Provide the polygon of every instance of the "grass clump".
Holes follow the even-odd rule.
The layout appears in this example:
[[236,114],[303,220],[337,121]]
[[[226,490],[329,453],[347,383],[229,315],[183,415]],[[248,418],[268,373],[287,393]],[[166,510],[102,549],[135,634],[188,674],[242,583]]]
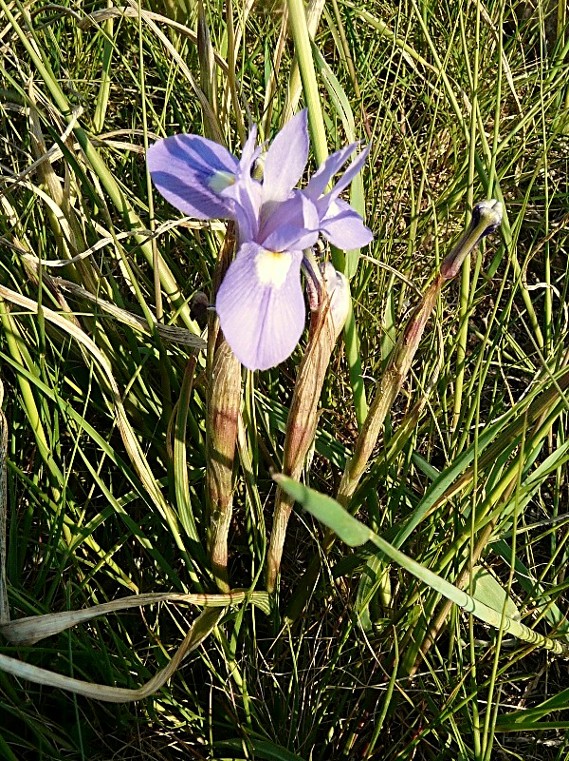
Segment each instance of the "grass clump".
[[[309,4],[310,42],[297,4],[27,5],[0,2],[3,13],[0,121],[0,304],[2,517],[7,516],[6,540],[1,549],[0,756],[7,759],[205,758],[260,759],[567,759],[567,459],[567,259],[568,79],[566,10],[561,2],[406,2]],[[208,302],[234,248],[227,224],[183,219],[153,191],[143,157],[156,138],[182,132],[206,135],[239,154],[251,122],[266,141],[302,106],[308,106],[313,146],[310,169],[351,140],[371,142],[370,155],[350,199],[374,233],[374,243],[360,252],[321,251],[351,278],[352,310],[343,334],[317,378],[310,347],[329,325],[321,309],[294,355],[276,369],[256,374],[215,365],[215,318],[195,307]],[[472,248],[456,280],[444,286],[436,278],[476,203],[492,197],[504,207],[500,230]],[[212,469],[225,401],[215,383],[223,370],[234,382],[234,429],[222,475]],[[266,580],[274,505],[286,495],[309,511],[292,510],[280,563]],[[348,485],[342,476],[381,394],[385,404],[359,478]],[[307,440],[295,450],[289,413],[310,396],[318,404],[305,419]],[[218,524],[211,520],[220,499],[232,509]],[[215,504],[212,473],[223,486]]]

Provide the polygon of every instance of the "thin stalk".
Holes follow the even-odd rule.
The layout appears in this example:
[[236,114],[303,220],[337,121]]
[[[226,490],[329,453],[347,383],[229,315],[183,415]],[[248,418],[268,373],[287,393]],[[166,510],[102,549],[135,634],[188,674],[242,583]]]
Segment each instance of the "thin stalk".
[[[111,78],[110,73],[114,47],[113,32],[114,26],[114,22],[113,18],[107,18],[102,25],[103,36],[102,47],[102,61],[101,78],[98,97],[97,98],[95,112],[93,119],[95,133],[99,133],[103,132],[106,114],[109,103],[109,98],[111,87]],[[107,0],[107,8],[113,8],[112,0]]]
[[[499,707],[499,699],[493,707],[494,692],[498,676],[500,655],[502,643],[505,632],[503,626],[500,626],[498,633],[488,690],[487,707],[484,724],[483,737],[483,754],[482,761],[491,761],[494,738],[494,729]],[[502,613],[504,618],[506,613],[506,603],[510,596],[515,570],[515,561],[517,546],[517,532],[520,505],[516,499],[514,511],[511,555],[512,561],[510,565],[510,569]],[[525,432],[520,450],[516,489],[520,488],[524,465],[523,456],[524,452]]]
[[316,76],[316,72],[312,55],[311,42],[307,24],[304,0],[287,0],[290,25],[303,86],[304,95],[308,109],[310,130],[318,164],[323,163],[328,156],[327,143],[319,91]]
[[[97,175],[116,208],[124,217],[131,229],[145,227],[96,149],[91,142],[86,131],[75,123],[73,128],[73,132],[82,149],[89,164]],[[73,110],[48,64],[38,53],[28,36],[21,27],[4,0],[0,0],[0,5],[6,16],[48,88],[57,106],[66,120],[71,122],[74,118]],[[160,277],[163,288],[173,305],[178,311],[182,320],[192,332],[199,334],[199,330],[190,315],[190,310],[171,271],[159,253],[157,255],[160,268]],[[149,264],[154,265],[154,253],[152,245],[144,235],[132,234]],[[28,28],[33,31],[27,16],[25,16]]]
[[[459,330],[456,348],[456,363],[452,429],[456,429],[460,420],[463,401],[463,392],[465,373],[465,367],[469,322],[468,318],[471,300],[470,279],[470,256],[468,256],[462,269],[461,274],[459,305]],[[467,191],[467,200],[470,207],[473,202],[473,185],[475,176],[476,136],[478,101],[480,25],[480,6],[476,3],[475,44],[472,71],[472,82],[469,147]],[[466,42],[463,35],[464,46],[466,51]]]
[[236,71],[235,50],[235,32],[233,18],[233,5],[232,0],[227,0],[225,13],[227,40],[227,77],[230,99],[233,106],[233,112],[236,119],[238,132],[241,143],[245,143],[247,137],[247,133],[243,119],[235,73]]
[[[30,426],[35,438],[39,453],[47,469],[54,480],[54,503],[58,502],[65,479],[63,474],[57,466],[51,454],[48,440],[35,399],[30,382],[20,373],[16,373],[22,396],[23,403]],[[0,295],[0,319],[2,323],[7,345],[11,356],[19,366],[26,367],[33,373],[37,375],[37,371],[27,353],[26,347],[18,328],[12,317],[4,299]],[[71,537],[68,528],[64,527],[67,542],[71,542]],[[28,362],[23,358],[26,354]]]
[[[366,469],[383,427],[384,422],[411,368],[425,328],[445,283],[458,275],[466,258],[485,236],[494,231],[502,219],[502,206],[495,201],[487,201],[474,207],[470,224],[442,262],[439,272],[424,294],[421,301],[411,315],[400,335],[389,362],[377,385],[374,397],[367,417],[355,443],[353,456],[348,460],[341,481],[336,499],[344,507],[348,506]],[[320,565],[320,557],[316,555],[303,577],[289,605],[286,617],[293,621],[300,613],[313,586],[316,582]],[[335,533],[327,529],[322,542],[322,552],[327,554],[335,542]]]
[[[309,124],[317,162],[321,164],[329,157],[321,103],[312,51],[312,47],[303,0],[287,0],[290,25],[303,86],[304,94],[308,110]],[[343,335],[350,371],[350,379],[358,423],[361,427],[368,409],[362,375],[358,336],[353,310],[350,310],[344,329]],[[331,253],[332,263],[337,270],[343,272],[345,265],[343,253],[332,246]]]

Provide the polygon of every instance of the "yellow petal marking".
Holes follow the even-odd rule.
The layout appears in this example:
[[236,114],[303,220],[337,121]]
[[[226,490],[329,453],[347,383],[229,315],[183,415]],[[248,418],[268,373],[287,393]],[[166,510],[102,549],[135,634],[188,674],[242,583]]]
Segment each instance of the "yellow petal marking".
[[287,252],[274,252],[264,249],[257,254],[255,262],[257,276],[260,282],[264,285],[271,285],[279,289],[284,283],[292,262],[292,255]]

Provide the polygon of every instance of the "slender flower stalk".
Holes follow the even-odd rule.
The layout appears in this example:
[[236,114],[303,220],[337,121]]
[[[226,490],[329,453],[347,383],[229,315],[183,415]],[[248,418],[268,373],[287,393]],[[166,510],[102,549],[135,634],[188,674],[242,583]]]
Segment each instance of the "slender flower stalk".
[[428,320],[436,304],[443,285],[457,275],[466,257],[478,244],[483,238],[493,232],[500,224],[502,217],[502,208],[499,202],[493,201],[481,202],[474,207],[469,227],[454,246],[441,265],[439,274],[427,289],[420,303],[412,314],[396,345],[388,365],[378,384],[372,405],[357,440],[353,456],[347,464],[339,487],[338,500],[342,505],[347,505],[359,483],[378,439],[386,417],[410,370]]
[[[299,368],[292,401],[288,416],[284,448],[283,473],[297,479],[301,476],[307,454],[314,440],[318,419],[318,405],[332,352],[345,322],[351,298],[347,279],[328,263],[324,271],[323,287],[319,288],[318,301],[312,314],[309,343]],[[267,592],[274,592],[280,568],[287,527],[294,501],[286,492],[277,486],[273,522],[267,558]]]
[[[344,506],[348,505],[360,482],[383,427],[384,422],[410,370],[427,323],[444,285],[458,274],[465,259],[482,239],[496,230],[502,220],[502,206],[498,201],[492,200],[479,203],[473,209],[470,225],[442,262],[439,272],[424,294],[419,304],[411,315],[396,344],[387,367],[378,383],[368,415],[356,441],[353,454],[346,464],[336,499]],[[314,557],[289,605],[287,619],[295,620],[304,607],[309,590],[313,588],[319,572],[319,556]],[[322,543],[322,550],[327,553],[334,544],[334,533],[327,530]]]
[[325,128],[319,91],[314,63],[312,55],[310,34],[308,25],[304,0],[287,0],[287,6],[289,13],[289,19],[304,92],[308,108],[312,136],[318,164],[323,163],[328,155]]

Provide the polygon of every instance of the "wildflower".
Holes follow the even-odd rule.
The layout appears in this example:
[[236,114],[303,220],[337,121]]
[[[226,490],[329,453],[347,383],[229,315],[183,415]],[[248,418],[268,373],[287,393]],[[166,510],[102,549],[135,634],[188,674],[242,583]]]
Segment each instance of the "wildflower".
[[295,189],[307,164],[309,146],[306,111],[302,111],[284,126],[263,156],[263,182],[253,178],[252,170],[263,148],[255,148],[256,128],[252,128],[240,161],[224,148],[204,138],[192,135],[180,135],[161,140],[149,149],[147,161],[154,183],[163,196],[184,213],[202,219],[225,218],[237,222],[239,249],[217,293],[215,306],[225,338],[242,364],[251,369],[266,369],[280,363],[291,354],[299,340],[305,325],[305,306],[300,274],[304,249],[314,246],[320,232],[334,245],[343,248],[357,248],[371,241],[372,235],[359,216],[339,195],[349,184],[364,162],[368,152],[362,152],[332,189],[325,194],[326,187],[358,146],[353,144],[333,154],[313,177],[304,190]]

